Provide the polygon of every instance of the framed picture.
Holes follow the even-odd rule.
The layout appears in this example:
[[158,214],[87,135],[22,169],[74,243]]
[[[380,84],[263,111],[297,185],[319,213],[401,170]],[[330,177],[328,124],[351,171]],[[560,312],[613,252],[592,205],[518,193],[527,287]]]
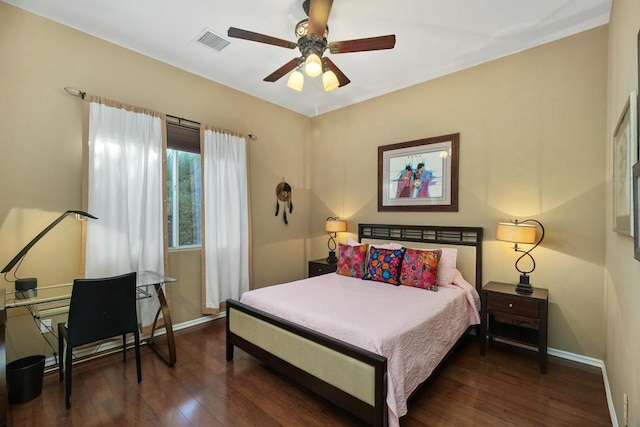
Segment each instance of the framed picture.
[[459,133],[447,135],[388,145],[378,147],[378,211],[427,211],[458,212],[459,138]]
[[640,216],[639,212],[640,190],[640,162],[636,162],[633,167],[633,213],[634,245],[634,256],[636,260],[640,261]]
[[636,163],[638,156],[637,133],[636,129],[637,121],[637,94],[634,90],[627,101],[617,124],[613,137],[613,195],[614,213],[613,218],[615,231],[624,235],[633,236],[632,184],[633,179],[632,172],[632,166]]
[[[640,262],[640,214],[639,210],[640,194],[640,153],[636,153],[639,161],[635,163],[632,169],[633,177],[632,176],[633,208],[633,220],[634,250],[634,258]],[[636,125],[636,131],[637,137],[636,139],[637,149],[640,150],[640,114],[637,112],[640,111],[640,96],[636,96],[636,114],[637,118]],[[638,88],[640,91],[640,32],[639,30],[637,37]]]

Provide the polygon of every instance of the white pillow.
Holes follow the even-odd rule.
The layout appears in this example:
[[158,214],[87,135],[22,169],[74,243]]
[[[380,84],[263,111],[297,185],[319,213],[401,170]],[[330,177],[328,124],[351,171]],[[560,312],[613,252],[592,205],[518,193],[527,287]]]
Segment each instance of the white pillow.
[[438,285],[445,284],[449,284],[453,283],[455,275],[456,270],[457,254],[457,249],[453,248],[441,248],[441,257],[439,262],[438,267],[437,281]]
[[[391,243],[381,244],[371,244],[370,247],[374,247],[382,249],[386,249],[395,250],[400,249],[404,246],[401,244],[395,243],[389,242]],[[346,244],[350,246],[359,246],[363,243],[360,243],[349,237]]]
[[389,242],[391,243],[381,244],[373,244],[370,246],[382,249],[393,250],[402,249],[404,245],[396,243],[393,243]]
[[346,244],[349,246],[360,246],[361,244],[360,242],[356,241],[350,237],[347,240]]

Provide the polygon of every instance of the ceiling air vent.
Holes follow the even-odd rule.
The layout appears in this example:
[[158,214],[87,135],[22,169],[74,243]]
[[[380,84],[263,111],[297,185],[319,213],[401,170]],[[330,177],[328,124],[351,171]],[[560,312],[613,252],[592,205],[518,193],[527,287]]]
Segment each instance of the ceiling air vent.
[[230,41],[217,34],[206,28],[193,40],[199,43],[211,48],[219,52],[221,51],[230,44]]

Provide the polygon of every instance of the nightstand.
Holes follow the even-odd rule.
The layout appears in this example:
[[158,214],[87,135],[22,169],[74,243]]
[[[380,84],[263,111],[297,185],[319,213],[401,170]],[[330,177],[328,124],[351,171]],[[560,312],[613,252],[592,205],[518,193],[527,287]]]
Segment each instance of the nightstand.
[[548,305],[548,290],[535,287],[532,294],[520,294],[515,291],[516,285],[496,282],[489,282],[481,290],[481,355],[485,355],[486,343],[487,339],[499,338],[537,348],[541,373],[546,373],[547,339]]
[[329,263],[324,259],[317,259],[308,262],[308,277],[313,277],[330,273],[337,272],[337,263]]

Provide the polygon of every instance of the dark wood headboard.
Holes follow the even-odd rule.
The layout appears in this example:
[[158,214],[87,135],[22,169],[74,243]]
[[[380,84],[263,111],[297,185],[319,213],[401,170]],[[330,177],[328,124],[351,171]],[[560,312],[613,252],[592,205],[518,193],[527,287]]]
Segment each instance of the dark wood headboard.
[[367,224],[358,224],[358,240],[367,239],[374,239],[394,241],[413,242],[459,246],[470,246],[475,248],[475,287],[479,293],[483,285],[482,278],[482,251],[483,231],[483,227],[447,226],[408,225]]

